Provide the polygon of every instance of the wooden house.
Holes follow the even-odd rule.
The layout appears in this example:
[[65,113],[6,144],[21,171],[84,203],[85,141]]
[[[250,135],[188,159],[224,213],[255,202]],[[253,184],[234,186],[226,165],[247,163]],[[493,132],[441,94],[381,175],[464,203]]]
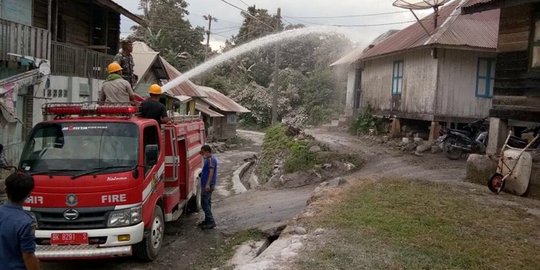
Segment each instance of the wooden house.
[[[237,114],[250,111],[238,104],[230,98],[224,95],[213,88],[196,85],[189,80],[173,87],[168,91],[167,95],[176,99],[182,104],[187,104],[187,108],[179,110],[188,114],[202,113],[209,141],[216,140],[226,140],[236,136],[237,118]],[[162,85],[182,75],[182,74],[155,51],[146,44],[138,41],[134,43],[134,49],[132,54],[134,58],[135,66],[134,73],[140,78],[135,87],[136,92],[143,96],[147,96],[147,90],[150,85],[156,83]]]
[[499,37],[496,60],[493,105],[489,113],[490,123],[488,153],[496,153],[506,138],[509,127],[518,127],[517,131],[522,127],[527,127],[539,125],[540,119],[540,1],[528,0],[512,1],[490,0],[474,0],[462,8],[463,14],[475,14],[499,8],[501,13],[499,28]]
[[[147,91],[150,85],[155,84],[164,85],[169,81],[181,75],[179,71],[169,63],[154,50],[145,43],[140,41],[133,42],[133,51],[132,53],[135,65],[134,72],[139,78],[134,88],[136,93],[144,97],[148,96]],[[192,115],[195,114],[195,98],[204,98],[208,96],[205,93],[199,90],[195,84],[188,80],[177,85],[171,88],[167,95],[172,97],[176,97],[181,103],[186,105],[186,109],[182,112]],[[189,100],[184,97],[190,97]]]
[[250,112],[249,110],[234,101],[220,92],[210,87],[198,86],[198,89],[206,94],[208,98],[197,99],[197,106],[198,110],[205,114],[205,122],[208,127],[210,139],[220,141],[231,139],[236,136],[238,114]]
[[106,68],[118,51],[120,34],[120,16],[123,15],[141,25],[144,21],[111,0],[0,0],[0,112],[0,143],[5,144],[5,149],[11,162],[16,162],[22,148],[24,138],[34,124],[42,120],[41,107],[45,102],[54,102],[95,100],[99,89],[106,76]]
[[335,64],[349,64],[349,76],[348,93],[357,93],[348,97],[356,99],[348,102],[350,107],[354,104],[360,110],[371,106],[377,115],[397,119],[419,120],[431,123],[432,128],[431,139],[437,136],[437,129],[440,123],[464,123],[487,116],[492,103],[493,85],[498,28],[499,10],[491,10],[470,15],[461,14],[461,8],[468,0],[452,1],[439,9],[437,19],[434,13],[398,32],[381,37],[370,46],[356,54],[352,53],[339,60]]

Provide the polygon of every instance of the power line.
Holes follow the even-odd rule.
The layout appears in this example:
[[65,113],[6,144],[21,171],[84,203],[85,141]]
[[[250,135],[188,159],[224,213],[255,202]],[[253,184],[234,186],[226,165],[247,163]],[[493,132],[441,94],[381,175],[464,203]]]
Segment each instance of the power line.
[[249,16],[262,24],[272,29],[274,29],[274,27],[267,24],[251,14],[247,11],[231,3],[226,1],[227,0],[220,0],[223,2],[243,12],[241,13]]
[[230,32],[238,30],[236,29],[231,29],[229,30],[222,31],[216,32],[210,32],[213,34],[221,34]]
[[238,29],[242,26],[239,25],[237,26],[225,27],[219,28],[215,28],[212,30],[225,30],[234,29]]
[[299,22],[314,25],[324,26],[343,27],[369,27],[378,26],[391,25],[395,25],[408,23],[417,22],[414,20],[404,21],[374,24],[328,24],[313,22],[297,19],[296,19],[289,17],[289,18]]
[[247,4],[247,3],[242,0],[237,0],[241,2],[248,7],[249,7],[251,6]]
[[293,19],[323,19],[342,18],[348,18],[361,17],[378,16],[383,15],[398,14],[403,13],[407,13],[410,11],[395,11],[393,12],[383,12],[379,13],[363,14],[348,15],[328,16],[285,16],[285,17]]

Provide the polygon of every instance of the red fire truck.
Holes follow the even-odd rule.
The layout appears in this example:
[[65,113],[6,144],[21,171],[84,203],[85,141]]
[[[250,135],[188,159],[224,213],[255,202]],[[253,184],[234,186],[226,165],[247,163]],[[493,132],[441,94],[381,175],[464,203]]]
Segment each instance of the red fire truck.
[[185,116],[173,118],[172,123],[159,126],[155,120],[136,117],[137,107],[132,106],[62,103],[48,104],[43,107],[44,115],[54,119],[41,122],[33,128],[24,148],[19,165],[20,169],[33,175],[36,185],[24,208],[37,220],[36,238],[38,258],[48,260],[98,258],[133,255],[146,260],[154,260],[162,245],[165,222],[176,221],[185,209],[198,210],[200,206],[200,186],[197,180],[203,162],[199,152],[204,142],[204,125],[199,116]]

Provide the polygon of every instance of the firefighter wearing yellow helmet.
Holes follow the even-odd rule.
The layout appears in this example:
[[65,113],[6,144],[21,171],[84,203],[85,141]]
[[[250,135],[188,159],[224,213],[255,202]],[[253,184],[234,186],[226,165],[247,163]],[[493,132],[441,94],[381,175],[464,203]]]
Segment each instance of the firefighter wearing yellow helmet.
[[145,100],[141,105],[141,117],[145,118],[154,119],[160,124],[166,123],[170,120],[168,117],[166,107],[161,103],[160,103],[159,99],[162,93],[161,87],[157,84],[153,84],[148,88],[148,92],[150,97]]
[[129,82],[122,78],[122,68],[117,62],[113,62],[107,66],[107,70],[109,75],[108,76],[103,84],[100,92],[99,101],[101,104],[106,103],[129,103],[134,104],[134,93],[132,88]]

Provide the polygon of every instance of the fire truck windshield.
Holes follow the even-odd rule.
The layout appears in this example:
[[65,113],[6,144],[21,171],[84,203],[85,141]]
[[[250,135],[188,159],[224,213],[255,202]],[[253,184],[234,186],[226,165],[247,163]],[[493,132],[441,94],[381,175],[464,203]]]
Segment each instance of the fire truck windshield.
[[75,123],[47,123],[39,124],[33,129],[30,137],[26,143],[21,159],[20,166],[24,171],[31,173],[38,173],[68,175],[78,175],[82,172],[91,171],[101,172],[103,168],[108,168],[107,173],[131,170],[137,165],[139,149],[138,138],[138,128],[135,124],[127,123],[105,123],[101,122]]

